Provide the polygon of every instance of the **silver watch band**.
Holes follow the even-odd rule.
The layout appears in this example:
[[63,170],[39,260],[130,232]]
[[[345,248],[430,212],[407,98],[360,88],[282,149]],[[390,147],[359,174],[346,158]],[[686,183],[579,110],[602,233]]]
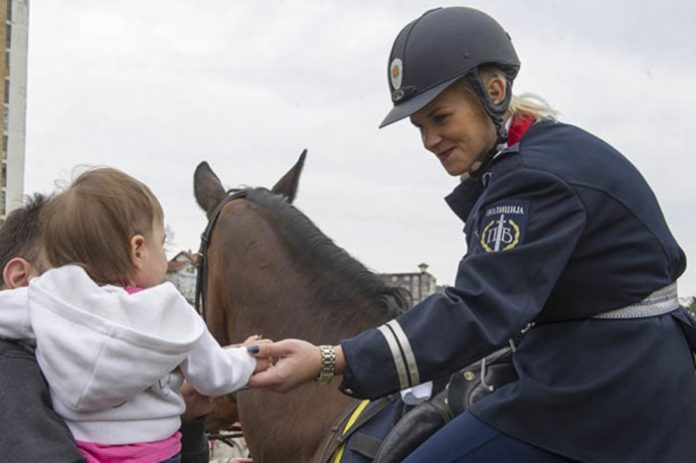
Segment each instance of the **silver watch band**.
[[335,374],[336,358],[336,354],[333,346],[329,345],[320,345],[319,348],[321,355],[321,368],[318,376],[313,380],[317,384],[324,385],[329,383]]

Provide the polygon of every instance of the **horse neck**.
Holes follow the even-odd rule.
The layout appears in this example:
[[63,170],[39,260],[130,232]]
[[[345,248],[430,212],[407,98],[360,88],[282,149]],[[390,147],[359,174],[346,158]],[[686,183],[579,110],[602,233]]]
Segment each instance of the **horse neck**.
[[214,285],[221,305],[225,309],[226,328],[230,342],[236,342],[252,334],[259,334],[276,339],[295,337],[318,343],[336,343],[367,328],[379,325],[390,318],[373,297],[360,292],[356,285],[344,276],[336,274],[332,268],[323,268],[311,259],[298,256],[302,252],[290,250],[280,237],[276,227],[271,224],[271,218],[262,214],[252,205],[244,205],[223,216],[218,224],[221,231],[217,245],[211,245],[211,262],[218,266],[209,273],[217,279]]
[[342,339],[352,336],[366,329],[383,323],[388,317],[375,307],[375,302],[361,295],[336,289],[337,295],[331,298],[319,297],[314,287],[317,278],[290,267],[278,266],[277,268],[247,280],[244,285],[236,285],[231,288],[232,299],[229,304],[234,312],[235,326],[231,326],[234,338],[240,339],[254,332],[276,339],[291,337],[304,339],[314,343],[337,343]]
[[[317,269],[310,263],[297,264],[301,259],[288,250],[273,227],[258,213],[248,213],[254,206],[242,205],[234,212],[220,217],[218,234],[214,235],[210,250],[210,274],[211,330],[221,342],[238,342],[255,333],[277,340],[290,337],[301,338],[317,344],[334,344],[367,328],[384,322],[388,317],[372,298],[362,293],[345,278],[332,273],[332,269]],[[239,398],[240,413],[248,442],[256,460],[262,463],[275,461],[300,462],[312,461],[311,455],[319,451],[329,430],[351,399],[340,394],[335,386],[317,391],[315,385],[308,385],[283,396],[263,391],[245,391]]]

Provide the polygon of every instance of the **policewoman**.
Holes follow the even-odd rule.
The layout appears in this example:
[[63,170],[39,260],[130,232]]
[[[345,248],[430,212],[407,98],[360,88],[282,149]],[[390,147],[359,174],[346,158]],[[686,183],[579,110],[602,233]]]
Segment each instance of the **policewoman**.
[[577,127],[554,121],[551,110],[540,102],[512,96],[512,84],[521,65],[508,34],[492,17],[471,8],[453,7],[429,11],[403,28],[394,43],[389,60],[389,83],[393,107],[380,126],[408,118],[421,132],[423,145],[437,157],[447,173],[463,180],[446,200],[455,214],[464,222],[468,253],[460,260],[454,287],[428,298],[398,318],[333,346],[315,346],[296,339],[261,347],[260,354],[278,357],[277,365],[252,379],[252,385],[285,390],[316,377],[323,383],[334,374],[342,374],[341,391],[359,398],[376,398],[455,371],[498,349],[519,333],[525,331],[513,358],[519,379],[498,390],[449,423],[414,452],[406,462],[675,462],[696,461],[696,377],[692,352],[696,329],[677,299],[676,279],[684,272],[687,259],[670,232],[653,192],[633,165],[610,145]]

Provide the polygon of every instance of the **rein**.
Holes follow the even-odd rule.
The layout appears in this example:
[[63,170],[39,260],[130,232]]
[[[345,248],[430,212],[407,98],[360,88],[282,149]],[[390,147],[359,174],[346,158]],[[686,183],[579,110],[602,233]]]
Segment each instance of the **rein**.
[[198,253],[198,272],[196,280],[195,299],[195,307],[198,312],[207,324],[207,279],[208,275],[207,260],[207,253],[212,231],[224,207],[230,202],[236,199],[247,197],[247,191],[243,189],[231,189],[226,192],[226,197],[221,200],[215,207],[210,215],[208,223],[201,236],[201,242]]

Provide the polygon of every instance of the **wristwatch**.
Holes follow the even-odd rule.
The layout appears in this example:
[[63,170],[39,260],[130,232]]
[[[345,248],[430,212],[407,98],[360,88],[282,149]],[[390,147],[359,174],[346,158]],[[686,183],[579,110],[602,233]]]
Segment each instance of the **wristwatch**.
[[321,355],[321,368],[318,375],[314,380],[315,383],[321,385],[325,385],[329,383],[335,374],[336,358],[336,354],[333,346],[329,345],[320,345],[319,348]]

